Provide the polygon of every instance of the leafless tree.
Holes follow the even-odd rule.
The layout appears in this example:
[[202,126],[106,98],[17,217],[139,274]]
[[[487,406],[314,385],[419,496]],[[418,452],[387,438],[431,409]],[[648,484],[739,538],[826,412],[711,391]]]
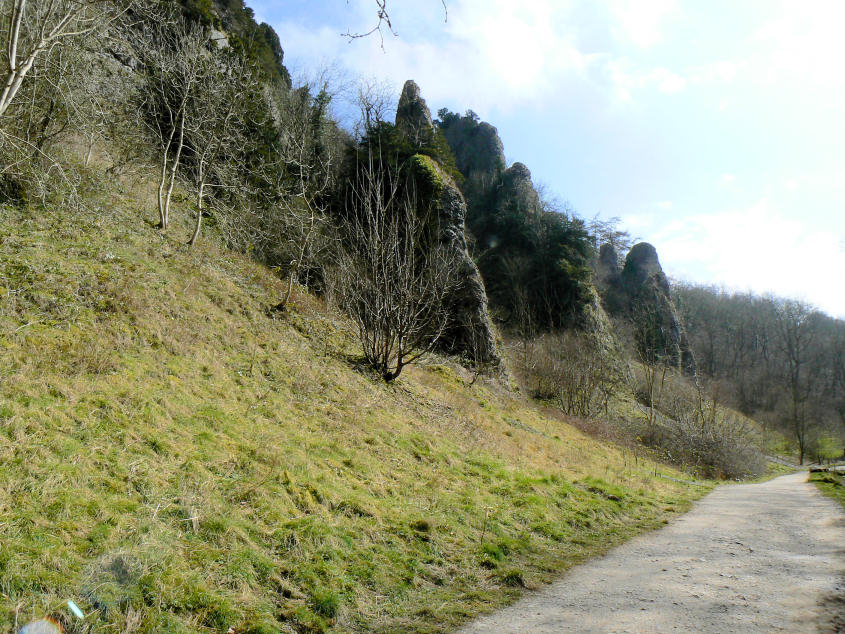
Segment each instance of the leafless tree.
[[597,342],[587,333],[567,331],[559,334],[545,334],[533,341],[531,346],[534,359],[531,365],[538,396],[554,401],[565,413],[575,416],[589,417],[605,406],[601,389],[602,383],[611,378],[603,376],[603,372],[611,373],[611,368]]
[[191,123],[185,127],[185,140],[191,151],[193,183],[196,197],[197,214],[193,233],[188,244],[193,245],[200,235],[206,191],[209,186],[221,188],[232,187],[238,180],[230,163],[237,160],[249,143],[247,113],[244,109],[244,103],[251,94],[258,90],[258,82],[243,58],[221,51],[214,55],[203,55],[200,60],[204,66],[199,73],[200,79],[187,103],[184,118]]
[[433,350],[448,326],[449,318],[446,301],[459,284],[453,252],[437,244],[437,232],[432,226],[433,218],[428,217],[402,189],[394,171],[377,168],[371,161],[351,189],[349,201],[349,230],[343,241],[339,262],[341,303],[356,323],[364,355],[370,365],[388,382],[395,380],[406,366]]
[[632,313],[632,337],[636,356],[640,362],[643,384],[643,389],[639,390],[647,408],[647,414],[649,426],[653,430],[657,422],[657,412],[667,379],[667,374],[671,376],[671,369],[667,367],[668,360],[664,354],[665,342],[664,326],[662,318],[653,303],[644,298],[635,303]]
[[395,95],[397,91],[388,81],[373,79],[363,80],[357,86],[357,104],[360,112],[359,119],[355,125],[356,136],[361,136],[380,123],[389,120],[391,113],[395,112],[397,103]]
[[720,405],[718,390],[708,393],[700,378],[690,379],[677,373],[673,373],[666,381],[661,406],[663,413],[659,430],[650,431],[648,440],[654,447],[659,449],[671,460],[694,467],[705,475],[716,477],[737,477],[760,474],[763,469],[760,434],[753,422],[731,410]]
[[4,115],[17,95],[27,77],[39,60],[52,50],[65,46],[70,42],[103,26],[125,11],[129,4],[122,5],[111,0],[5,0],[0,9],[0,26],[5,36],[5,45],[0,56],[2,63],[2,90],[0,94],[0,118]]
[[3,44],[0,54],[0,178],[4,198],[19,199],[33,194],[44,200],[47,195],[60,198],[66,203],[80,203],[76,193],[79,175],[51,151],[56,141],[82,132],[93,118],[94,105],[87,90],[93,56],[91,52],[92,45],[101,45],[115,19],[124,15],[131,4],[129,0],[7,0],[0,3],[0,38]]
[[799,450],[799,464],[802,464],[809,439],[809,432],[812,422],[808,414],[806,405],[813,388],[812,364],[813,346],[816,334],[814,324],[812,307],[801,301],[786,300],[779,303],[777,312],[778,344],[784,360],[783,386],[787,391],[789,402],[789,421]]
[[328,217],[329,198],[335,183],[342,150],[335,127],[330,122],[329,107],[333,94],[328,74],[321,72],[317,79],[307,82],[281,99],[281,114],[280,139],[276,162],[270,165],[274,177],[272,190],[280,231],[277,240],[283,243],[275,246],[286,265],[288,278],[285,292],[275,309],[284,310],[290,300],[295,285],[301,281],[304,270],[315,264],[331,242]]
[[637,239],[631,237],[630,233],[619,228],[621,223],[621,218],[617,217],[613,217],[608,220],[601,220],[597,213],[586,225],[593,242],[593,249],[597,254],[602,244],[610,244],[614,249],[620,259],[620,265],[624,262],[623,258]]
[[172,196],[185,147],[186,133],[190,133],[189,127],[196,131],[196,123],[190,116],[202,110],[191,111],[191,104],[207,78],[210,38],[202,26],[189,23],[182,18],[164,15],[162,20],[154,25],[150,20],[144,26],[144,34],[135,40],[144,67],[145,81],[140,119],[153,134],[160,153],[160,174],[157,199],[160,229],[168,228]]
[[[349,31],[343,34],[346,37],[351,41],[357,39],[367,37],[377,33],[379,37],[382,49],[384,49],[384,29],[395,37],[399,34],[394,30],[389,11],[388,0],[375,0],[377,7],[377,22],[373,28],[368,31],[353,33]],[[446,0],[441,0],[444,12],[444,19],[448,19],[448,10]]]

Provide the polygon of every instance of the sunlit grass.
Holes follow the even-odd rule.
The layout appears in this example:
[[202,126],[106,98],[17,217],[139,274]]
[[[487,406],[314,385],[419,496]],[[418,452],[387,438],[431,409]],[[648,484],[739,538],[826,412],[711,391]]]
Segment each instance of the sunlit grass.
[[[277,301],[283,285],[265,268],[206,239],[193,251],[181,246],[190,228],[176,223],[166,238],[141,220],[152,215],[147,182],[111,184],[93,174],[86,195],[89,211],[0,209],[0,630],[9,630],[17,618],[57,614],[74,631],[206,631],[271,632],[327,629],[441,631],[502,604],[570,566],[682,510],[706,489],[653,478],[654,465],[612,446],[600,444],[540,410],[496,379],[472,383],[464,370],[443,358],[410,369],[391,387],[354,368],[356,349],[349,325],[314,296],[297,294],[292,312],[279,320],[265,310]],[[62,607],[70,597],[88,614],[84,624],[71,622]]]
[[845,508],[845,478],[841,473],[831,472],[816,472],[810,474],[809,480],[817,486],[822,493],[837,501]]

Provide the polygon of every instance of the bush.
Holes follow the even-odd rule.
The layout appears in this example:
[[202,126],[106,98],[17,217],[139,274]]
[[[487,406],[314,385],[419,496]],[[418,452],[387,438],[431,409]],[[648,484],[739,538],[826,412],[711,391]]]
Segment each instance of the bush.
[[765,461],[760,450],[759,432],[750,420],[729,409],[719,406],[717,400],[707,398],[700,384],[694,384],[675,373],[670,372],[666,376],[659,401],[654,404],[661,415],[655,416],[652,424],[642,426],[638,433],[643,442],[661,452],[668,461],[693,467],[703,476],[720,478],[736,478],[760,475],[765,469]]
[[388,382],[397,378],[404,367],[431,351],[445,333],[451,317],[447,302],[459,286],[456,253],[440,243],[436,217],[428,206],[417,201],[410,192],[403,192],[396,177],[398,171],[391,172],[384,164],[375,164],[371,160],[369,169],[363,170],[350,190],[347,212],[348,220],[337,259],[336,280],[342,306],[356,324],[363,353],[368,364]]
[[603,412],[607,413],[608,401],[615,387],[621,383],[621,372],[618,362],[610,351],[604,348],[594,336],[585,332],[569,331],[560,334],[547,334],[523,343],[522,372],[536,398],[552,402],[568,415],[587,417]]

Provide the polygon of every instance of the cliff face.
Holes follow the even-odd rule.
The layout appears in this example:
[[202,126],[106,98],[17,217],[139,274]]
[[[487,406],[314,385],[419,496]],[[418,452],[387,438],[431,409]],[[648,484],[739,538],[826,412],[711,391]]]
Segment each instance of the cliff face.
[[496,128],[487,122],[481,122],[471,118],[460,118],[454,120],[450,126],[440,126],[456,158],[457,166],[461,173],[469,179],[476,175],[497,175],[505,170],[506,164],[503,145]]
[[533,184],[530,170],[522,163],[516,162],[502,174],[498,189],[497,202],[499,206],[508,205],[522,213],[529,216],[534,216],[538,214],[540,209],[540,201],[539,196]]
[[[461,191],[454,179],[431,157],[418,154],[414,158],[415,169],[434,171],[428,179],[436,183],[435,192],[441,243],[447,245],[454,253],[458,262],[461,284],[451,301],[452,320],[443,341],[445,349],[450,352],[468,354],[483,363],[498,363],[499,359],[491,323],[488,312],[487,296],[482,278],[467,248],[465,221],[467,214],[467,204]],[[405,83],[397,110],[396,127],[405,134],[412,144],[419,145],[433,138],[435,130],[428,107],[415,82],[410,80]]]
[[600,251],[596,277],[607,311],[612,315],[624,317],[634,321],[635,329],[640,334],[638,344],[647,357],[678,368],[690,375],[697,373],[695,359],[679,314],[671,298],[669,282],[660,264],[656,250],[650,243],[640,243],[633,246],[626,258],[624,267],[619,271],[616,251],[609,245],[603,245]]
[[237,51],[254,61],[262,71],[264,80],[276,85],[290,87],[291,83],[290,75],[284,64],[284,52],[277,34],[272,27],[265,23],[257,23],[252,9],[246,6],[244,0],[177,0],[184,15],[190,20],[198,22],[211,29],[213,38],[220,48],[234,46]]

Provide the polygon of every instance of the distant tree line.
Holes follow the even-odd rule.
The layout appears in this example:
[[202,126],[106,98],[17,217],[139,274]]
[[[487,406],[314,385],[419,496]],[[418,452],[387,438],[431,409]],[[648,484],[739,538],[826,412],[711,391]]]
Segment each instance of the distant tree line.
[[824,437],[845,438],[845,322],[826,315],[805,302],[746,293],[732,293],[716,288],[679,283],[674,285],[675,300],[685,322],[701,373],[713,382],[724,398],[742,412],[785,432],[796,444],[801,462],[808,456],[815,458],[823,448]]

